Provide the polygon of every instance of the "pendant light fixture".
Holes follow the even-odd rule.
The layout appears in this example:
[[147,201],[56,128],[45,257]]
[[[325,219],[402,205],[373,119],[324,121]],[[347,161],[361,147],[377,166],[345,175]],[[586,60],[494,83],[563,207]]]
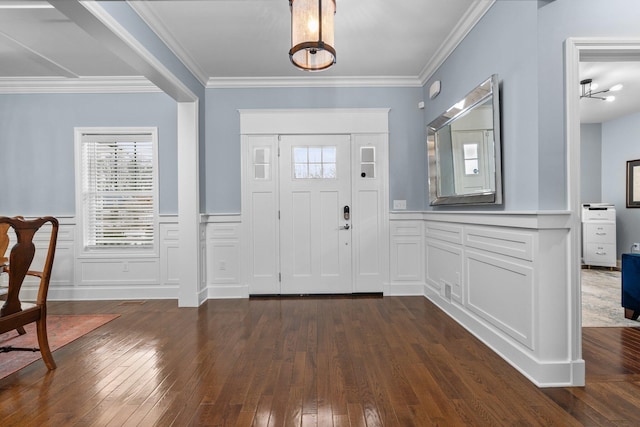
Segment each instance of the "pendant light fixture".
[[602,96],[604,94],[610,92],[615,92],[621,90],[623,86],[622,84],[617,84],[608,89],[597,91],[596,92],[597,86],[592,79],[585,79],[580,81],[581,89],[581,94],[580,98],[586,98],[597,99],[606,101],[611,102],[615,100],[615,96],[610,95]]
[[306,71],[320,71],[328,68],[336,63],[336,52],[334,48],[334,17],[336,10],[336,0],[289,0],[291,15],[291,47],[289,54],[291,62],[297,67]]

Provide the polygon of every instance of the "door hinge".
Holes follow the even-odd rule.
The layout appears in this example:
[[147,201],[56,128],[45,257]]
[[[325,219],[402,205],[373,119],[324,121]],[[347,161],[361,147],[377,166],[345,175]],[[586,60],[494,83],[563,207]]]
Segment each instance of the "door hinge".
[[277,152],[277,156],[280,157],[280,147],[278,147]]
[[280,283],[281,281],[281,273],[279,273],[279,279],[278,279]]
[[278,210],[278,220],[280,220],[280,212],[282,211]]

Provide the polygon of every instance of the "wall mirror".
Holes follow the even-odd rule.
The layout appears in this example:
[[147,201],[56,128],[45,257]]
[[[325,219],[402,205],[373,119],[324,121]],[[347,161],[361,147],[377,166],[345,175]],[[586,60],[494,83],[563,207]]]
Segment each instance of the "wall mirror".
[[430,205],[494,204],[502,204],[500,117],[498,75],[493,75],[458,102],[430,123],[427,129],[427,143],[429,167],[429,195]]

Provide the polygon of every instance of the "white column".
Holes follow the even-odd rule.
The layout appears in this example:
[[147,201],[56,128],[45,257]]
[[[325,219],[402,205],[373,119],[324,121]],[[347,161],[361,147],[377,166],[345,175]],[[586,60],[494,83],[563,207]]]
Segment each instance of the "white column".
[[178,305],[182,307],[198,307],[205,299],[200,289],[201,278],[200,239],[199,179],[198,118],[198,101],[195,102],[178,102],[177,116],[178,158],[178,208],[179,240],[179,277],[180,283]]

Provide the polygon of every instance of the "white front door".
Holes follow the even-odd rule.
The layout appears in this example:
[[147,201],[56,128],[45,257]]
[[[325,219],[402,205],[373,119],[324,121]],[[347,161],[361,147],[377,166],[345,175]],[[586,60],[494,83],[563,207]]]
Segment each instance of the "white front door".
[[280,243],[281,294],[294,294],[352,293],[351,212],[351,182],[350,135],[287,135],[280,138]]
[[456,194],[470,194],[468,193],[487,191],[490,187],[487,154],[487,138],[486,131],[478,130],[472,131],[452,131],[452,144]]

